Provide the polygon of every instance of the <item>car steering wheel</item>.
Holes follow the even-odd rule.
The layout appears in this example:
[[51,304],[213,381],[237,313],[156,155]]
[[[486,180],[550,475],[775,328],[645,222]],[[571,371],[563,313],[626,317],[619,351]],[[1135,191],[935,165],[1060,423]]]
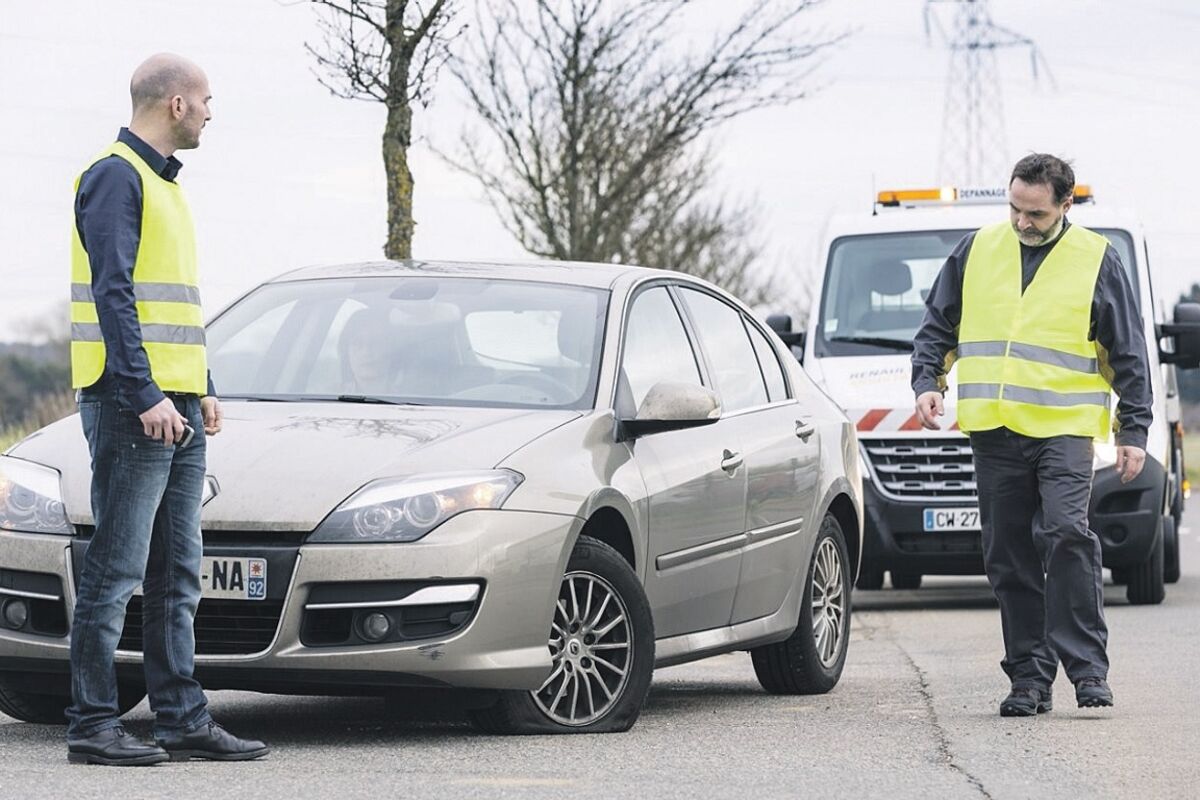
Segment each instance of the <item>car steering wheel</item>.
[[500,379],[497,383],[502,384],[519,385],[538,390],[545,391],[554,402],[563,403],[570,402],[576,399],[576,394],[575,390],[563,382],[551,376],[541,372],[518,372]]

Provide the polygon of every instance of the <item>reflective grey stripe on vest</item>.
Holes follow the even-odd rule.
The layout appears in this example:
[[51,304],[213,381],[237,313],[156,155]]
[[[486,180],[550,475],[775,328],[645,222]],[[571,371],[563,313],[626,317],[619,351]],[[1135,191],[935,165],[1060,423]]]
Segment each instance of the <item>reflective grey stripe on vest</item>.
[[981,341],[979,342],[973,342],[959,343],[957,347],[957,352],[959,357],[975,357],[1002,356],[1006,355],[1007,341]]
[[1052,365],[1087,374],[1099,374],[1098,360],[1038,345],[1014,342],[1007,348],[1008,343],[1004,341],[982,341],[974,342],[960,343],[957,348],[958,357],[985,357],[1006,355],[1028,361]]
[[1007,385],[1003,391],[1003,399],[1016,402],[1053,407],[1064,407],[1080,405],[1094,405],[1109,408],[1111,403],[1111,394],[1107,392],[1082,392],[1064,393]]
[[[205,341],[205,332],[201,326],[191,326],[156,324],[142,324],[141,329],[143,342],[189,345],[203,345]],[[88,342],[102,342],[103,340],[99,323],[71,323],[71,341]]]
[[1036,345],[1013,342],[1009,352],[1010,356],[1036,362],[1048,364],[1087,374],[1099,374],[1098,360]]
[[[135,282],[134,287],[136,301],[146,302],[174,302],[200,305],[200,293],[197,287],[179,284],[161,283]],[[90,285],[81,283],[71,283],[71,301],[76,302],[94,302],[94,296]]]
[[965,399],[998,399],[1000,396],[1001,385],[993,383],[960,383],[958,387],[958,397],[960,400]]

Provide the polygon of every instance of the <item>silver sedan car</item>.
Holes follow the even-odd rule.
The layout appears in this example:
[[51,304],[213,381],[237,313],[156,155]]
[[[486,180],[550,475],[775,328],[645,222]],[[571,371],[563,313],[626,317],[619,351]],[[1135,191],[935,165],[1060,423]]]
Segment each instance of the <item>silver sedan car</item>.
[[[519,265],[386,262],[303,269],[259,286],[224,311],[208,327],[209,361],[225,407],[224,432],[211,440],[203,515],[203,597],[196,617],[197,677],[208,687],[285,693],[386,695],[404,687],[472,689],[471,715],[480,728],[498,733],[627,731],[640,714],[654,668],[745,649],[766,692],[820,694],[836,686],[847,654],[851,586],[861,550],[862,498],[855,431],[838,408],[811,382],[779,338],[730,295],[685,274],[622,266],[546,263]],[[78,571],[92,531],[89,454],[76,417],[43,428],[0,457],[0,711],[23,720],[60,722],[68,698],[68,639]],[[116,665],[124,707],[141,699],[141,596],[131,595]]]

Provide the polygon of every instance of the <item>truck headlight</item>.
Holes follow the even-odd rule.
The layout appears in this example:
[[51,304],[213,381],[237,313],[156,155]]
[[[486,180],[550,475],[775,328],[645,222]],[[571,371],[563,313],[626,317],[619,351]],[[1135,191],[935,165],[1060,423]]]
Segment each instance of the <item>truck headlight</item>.
[[59,473],[54,469],[9,456],[0,456],[0,529],[11,531],[32,533],[73,534],[75,530],[67,518],[62,499]]
[[375,543],[388,542],[409,542],[419,539],[455,515],[470,510],[499,509],[524,478],[512,470],[490,470],[481,472],[451,473],[402,479],[381,479],[368,484],[351,496],[326,518],[308,539],[312,543],[353,542]]

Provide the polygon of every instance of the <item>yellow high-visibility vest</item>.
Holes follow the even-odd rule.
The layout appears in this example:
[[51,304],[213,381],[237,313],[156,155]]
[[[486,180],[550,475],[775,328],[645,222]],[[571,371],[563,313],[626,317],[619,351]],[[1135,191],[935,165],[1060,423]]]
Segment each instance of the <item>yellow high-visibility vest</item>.
[[[161,390],[205,395],[207,388],[207,366],[202,311],[199,297],[195,235],[192,219],[182,190],[176,183],[161,178],[129,146],[117,141],[95,158],[92,164],[113,155],[123,158],[140,174],[142,189],[142,217],[139,246],[133,269],[135,301],[144,347],[150,366],[152,379]],[[94,384],[103,374],[107,355],[92,292],[92,274],[88,255],[80,239],[76,225],[72,223],[71,348],[72,384],[76,389]],[[74,181],[77,193],[82,174]]]
[[958,371],[958,425],[965,432],[1006,428],[1037,439],[1066,434],[1106,439],[1112,430],[1111,405],[1112,387],[1102,373],[1097,343],[1088,339],[1093,299],[1102,260],[1108,244],[1104,236],[1077,225],[1071,225],[1050,252],[1023,293],[1020,243],[1009,222],[981,228],[975,235],[964,272],[956,364]]

